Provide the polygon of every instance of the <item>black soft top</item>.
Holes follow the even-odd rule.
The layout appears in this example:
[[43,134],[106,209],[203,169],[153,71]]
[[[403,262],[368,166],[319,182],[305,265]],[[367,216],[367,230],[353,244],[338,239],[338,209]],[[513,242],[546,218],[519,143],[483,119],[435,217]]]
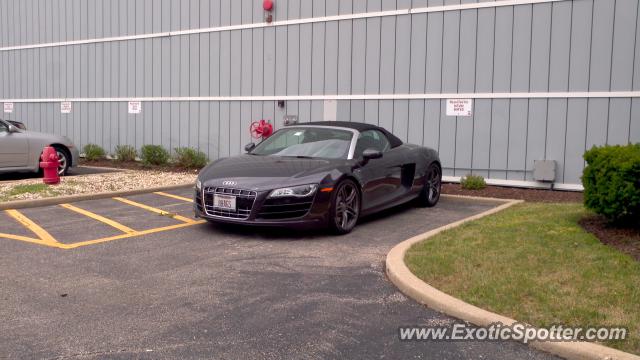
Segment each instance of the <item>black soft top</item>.
[[299,123],[295,125],[327,126],[347,128],[356,130],[360,132],[371,130],[377,130],[383,133],[388,139],[392,148],[398,147],[404,143],[397,137],[385,129],[381,127],[371,124],[357,122],[337,121],[321,121],[319,122]]

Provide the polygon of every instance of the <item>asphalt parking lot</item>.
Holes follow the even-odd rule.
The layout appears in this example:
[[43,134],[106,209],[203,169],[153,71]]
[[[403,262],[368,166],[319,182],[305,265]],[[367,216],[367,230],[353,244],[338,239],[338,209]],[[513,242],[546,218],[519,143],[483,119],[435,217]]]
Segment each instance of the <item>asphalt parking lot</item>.
[[491,208],[496,203],[446,198],[434,209],[421,209],[405,206],[365,220],[348,236],[334,237],[322,232],[294,232],[282,229],[253,229],[211,225],[192,218],[191,188],[169,192],[138,195],[125,198],[94,200],[65,205],[0,212],[0,346],[0,358],[376,358],[544,359],[552,356],[513,342],[400,342],[397,335],[399,326],[452,324],[454,320],[415,303],[398,292],[384,276],[384,257],[394,244],[412,236]]

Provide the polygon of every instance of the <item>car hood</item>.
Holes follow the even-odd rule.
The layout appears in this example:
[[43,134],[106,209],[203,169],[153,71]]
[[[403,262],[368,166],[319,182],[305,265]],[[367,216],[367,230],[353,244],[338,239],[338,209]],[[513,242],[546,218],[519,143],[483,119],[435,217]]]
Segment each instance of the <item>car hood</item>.
[[[311,183],[322,183],[326,177],[339,172],[337,168],[346,164],[347,160],[312,159],[289,157],[245,155],[221,159],[210,164],[201,171],[199,178],[205,186],[224,186],[254,190],[267,190],[276,187],[297,185]],[[232,181],[236,184],[222,184],[226,181]]]

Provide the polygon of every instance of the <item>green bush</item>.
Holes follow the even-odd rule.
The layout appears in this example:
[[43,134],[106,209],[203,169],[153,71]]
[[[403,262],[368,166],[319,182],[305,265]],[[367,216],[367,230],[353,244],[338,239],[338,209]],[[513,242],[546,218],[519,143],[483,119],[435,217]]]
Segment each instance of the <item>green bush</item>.
[[168,151],[159,145],[144,145],[141,149],[141,157],[143,165],[166,165],[168,162],[170,157]]
[[640,143],[635,145],[594,147],[583,155],[587,165],[583,172],[582,181],[584,188],[584,196],[585,206],[613,221],[624,221],[634,219],[637,223],[637,218],[640,214]]
[[486,188],[486,183],[483,177],[481,176],[469,174],[462,178],[461,177],[460,183],[463,189],[470,190],[480,190]]
[[118,145],[115,149],[115,157],[117,161],[126,162],[131,162],[136,160],[137,155],[137,151],[133,146],[127,145]]
[[93,161],[100,160],[105,158],[106,154],[105,150],[101,147],[95,144],[88,144],[84,146],[83,151],[85,155],[85,159],[89,161]]
[[174,162],[175,165],[186,168],[192,168],[197,169],[202,168],[207,165],[208,160],[207,156],[202,152],[191,148],[184,147],[175,149]]

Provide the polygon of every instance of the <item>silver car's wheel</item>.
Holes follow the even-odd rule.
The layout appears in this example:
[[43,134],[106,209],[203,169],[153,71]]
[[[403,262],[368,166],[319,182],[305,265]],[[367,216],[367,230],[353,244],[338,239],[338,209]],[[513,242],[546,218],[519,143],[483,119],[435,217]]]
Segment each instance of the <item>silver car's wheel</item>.
[[64,150],[60,149],[56,149],[56,151],[58,158],[59,162],[58,173],[59,176],[63,176],[67,173],[69,166],[70,160],[69,162],[68,156]]

